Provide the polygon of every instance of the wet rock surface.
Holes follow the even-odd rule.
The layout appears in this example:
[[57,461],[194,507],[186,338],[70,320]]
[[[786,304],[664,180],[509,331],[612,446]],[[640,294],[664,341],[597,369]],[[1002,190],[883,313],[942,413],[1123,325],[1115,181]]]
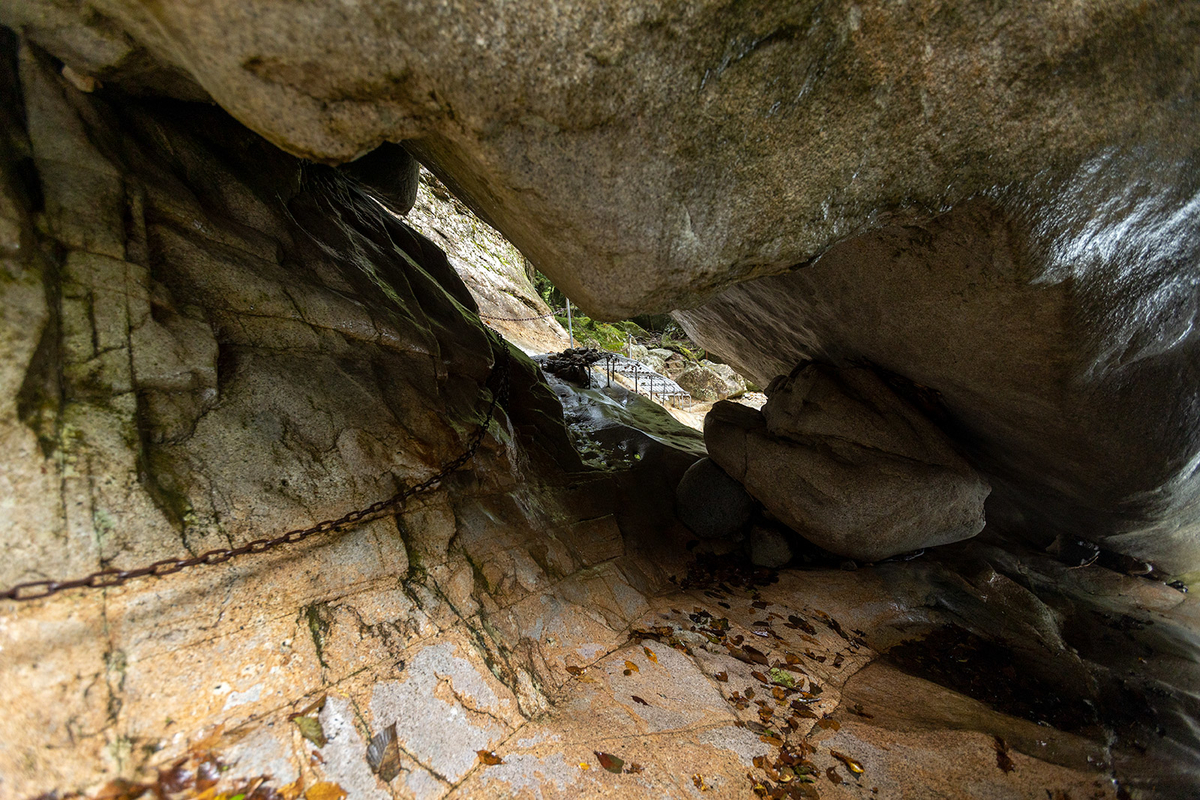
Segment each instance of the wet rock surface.
[[811,363],[772,384],[761,412],[728,402],[716,405],[705,420],[705,438],[710,457],[781,521],[812,542],[832,552],[852,558],[871,561],[975,536],[984,528],[984,503],[991,489],[955,451],[950,441],[920,412],[889,389],[877,375],[865,368],[836,369]]

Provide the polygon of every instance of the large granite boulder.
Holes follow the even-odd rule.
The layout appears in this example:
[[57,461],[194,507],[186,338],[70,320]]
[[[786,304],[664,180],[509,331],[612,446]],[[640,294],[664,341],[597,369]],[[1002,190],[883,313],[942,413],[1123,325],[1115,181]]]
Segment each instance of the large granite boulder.
[[215,101],[276,145],[314,160],[345,163],[387,142],[403,142],[589,313],[600,318],[677,308],[691,335],[761,385],[808,357],[843,363],[862,357],[940,392],[970,455],[996,489],[991,520],[1045,544],[1059,533],[1092,538],[1180,573],[1200,568],[1200,507],[1193,464],[1200,450],[1194,334],[1200,122],[1197,82],[1200,5],[1162,0],[1089,4],[1027,0],[1009,3],[771,2],[644,5],[611,0],[545,9],[530,0],[462,9],[431,2],[380,3],[164,2],[22,0],[0,6],[0,20],[61,60],[80,84]]
[[[1105,155],[1138,160],[1137,173],[1173,182],[1186,173],[1178,160],[1196,140],[1195,49],[1200,32],[1200,8],[1170,0],[1079,5],[1069,2],[892,3],[887,0],[660,4],[607,0],[558,6],[551,15],[535,0],[456,7],[437,2],[307,3],[303,7],[262,0],[162,0],[150,10],[140,0],[20,0],[0,6],[0,19],[80,72],[113,84],[211,98],[282,149],[321,161],[348,162],[387,141],[404,141],[591,315],[618,316],[684,307],[739,280],[785,271],[847,237],[893,219],[924,220],[971,197],[1071,172]],[[1052,217],[1061,204],[1046,192],[1035,198]]]
[[696,361],[676,362],[666,368],[673,379],[694,398],[704,402],[712,402],[743,393],[748,389],[745,380],[728,365],[715,363],[707,359]]
[[804,366],[768,389],[768,400],[761,412],[729,402],[718,404],[705,420],[705,437],[710,457],[780,520],[811,541],[832,552],[864,561],[874,561],[916,549],[963,540],[979,533],[984,525],[983,505],[991,489],[954,449],[948,438],[920,412],[890,390],[872,371],[862,368],[835,370],[815,363]]

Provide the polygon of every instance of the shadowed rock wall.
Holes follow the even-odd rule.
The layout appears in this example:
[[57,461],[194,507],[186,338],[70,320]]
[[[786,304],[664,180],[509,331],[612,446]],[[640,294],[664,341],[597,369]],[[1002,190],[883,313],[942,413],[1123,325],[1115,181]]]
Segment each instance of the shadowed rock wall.
[[[1043,3],[717,2],[678,4],[620,2],[451,4],[215,3],[99,1],[92,5],[26,0],[0,10],[0,19],[65,61],[75,75],[175,97],[209,96],[279,147],[320,161],[348,161],[387,141],[402,141],[586,310],[601,317],[683,308],[692,334],[763,383],[809,357],[869,360],[942,393],[976,462],[994,484],[993,516],[1043,542],[1058,532],[1088,536],[1182,573],[1199,567],[1193,463],[1199,451],[1193,333],[1197,255],[1200,5],[1174,2]],[[820,263],[756,289],[739,282],[786,272],[820,257]]]
[[[81,92],[62,76],[53,58],[3,33],[0,198],[0,585],[134,567],[272,536],[368,505],[431,475],[462,451],[487,406],[497,349],[473,313],[475,304],[439,249],[384,211],[359,186],[330,167],[302,163],[271,146],[211,105]],[[134,779],[198,747],[226,753],[230,779],[270,777],[275,788],[333,781],[357,797],[386,796],[388,780],[421,797],[441,796],[475,765],[475,749],[493,747],[545,706],[568,675],[565,665],[613,649],[684,554],[668,502],[674,482],[694,457],[648,445],[637,467],[617,474],[586,471],[566,437],[561,407],[524,355],[509,354],[513,390],[473,460],[437,490],[410,501],[403,513],[261,555],[98,591],[76,591],[29,603],[0,602],[0,718],[0,798],[97,788],[112,778]],[[327,762],[319,766],[287,715],[326,695]],[[367,739],[393,726],[406,755],[381,785],[363,758]]]

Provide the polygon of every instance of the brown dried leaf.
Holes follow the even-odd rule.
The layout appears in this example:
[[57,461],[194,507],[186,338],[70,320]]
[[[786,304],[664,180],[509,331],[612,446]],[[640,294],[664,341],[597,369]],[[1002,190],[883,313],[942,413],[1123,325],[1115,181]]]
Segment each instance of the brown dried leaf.
[[728,682],[729,679],[727,671],[721,671],[714,675],[717,681],[722,682]]
[[1009,754],[1009,747],[1003,738],[996,736],[994,738],[994,746],[996,754],[997,766],[1002,772],[1008,773],[1015,770],[1015,764]]
[[625,770],[626,774],[637,774],[643,772],[643,766],[636,762],[631,762]]
[[643,650],[648,660],[656,664],[658,661],[656,654],[649,648],[647,646],[643,646]]
[[371,770],[386,783],[394,779],[401,771],[401,767],[399,747],[396,738],[396,728],[394,723],[372,737],[366,751],[366,761]]
[[782,747],[783,743],[783,740],[777,736],[773,735],[760,735],[760,740],[769,745],[776,747]]
[[574,676],[578,676],[584,673],[583,668],[573,665],[566,665],[566,671],[570,674]]
[[299,711],[289,715],[289,720],[301,717],[313,715],[323,709],[327,699],[327,696],[323,694],[307,706]]
[[835,731],[840,730],[840,723],[831,717],[823,717],[817,721],[817,726],[823,729],[831,729]]
[[325,781],[316,783],[305,792],[305,796],[306,800],[343,800],[349,795],[337,783]]
[[95,800],[134,800],[141,797],[151,789],[151,785],[131,782],[127,780],[118,778],[105,785],[95,797]]
[[860,703],[855,703],[850,707],[849,711],[858,716],[868,719],[872,719],[873,715],[865,711],[864,706]]
[[703,778],[700,774],[694,774],[692,780],[695,787],[702,792],[708,791],[710,788],[705,782]]
[[752,671],[751,676],[762,683],[767,684],[771,682],[762,672],[758,671]]
[[640,672],[638,666],[633,662],[627,659],[624,663],[625,670],[624,674],[628,675],[632,673]]
[[762,652],[750,645],[744,645],[741,649],[750,660],[753,663],[769,666],[769,661],[766,655]]
[[606,770],[615,774],[620,774],[624,766],[624,761],[616,756],[598,751],[593,751],[601,766]]
[[478,760],[486,766],[492,766],[504,763],[502,757],[501,757],[493,751],[481,749],[477,751]]
[[826,776],[830,781],[832,783],[839,786],[845,782],[837,772],[835,767],[831,766],[826,769]]
[[642,698],[638,696],[634,695],[631,696],[634,701],[644,706],[649,706],[650,704]]

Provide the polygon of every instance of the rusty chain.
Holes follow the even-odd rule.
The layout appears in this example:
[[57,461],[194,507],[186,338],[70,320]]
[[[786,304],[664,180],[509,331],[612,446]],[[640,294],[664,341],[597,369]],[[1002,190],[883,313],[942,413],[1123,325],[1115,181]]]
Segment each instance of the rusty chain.
[[446,464],[435,474],[420,483],[405,488],[388,498],[345,514],[335,519],[324,520],[310,527],[288,531],[273,538],[260,538],[237,547],[211,550],[193,557],[166,559],[135,569],[105,569],[80,578],[67,580],[42,580],[22,583],[0,593],[0,599],[25,601],[42,598],[75,588],[105,588],[119,586],[131,580],[145,576],[164,577],[195,566],[219,564],[248,553],[265,553],[285,544],[294,544],[315,535],[339,531],[396,512],[410,497],[430,491],[472,459],[486,435],[498,405],[507,401],[511,382],[508,349],[503,339],[489,327],[488,332],[499,340],[500,355],[488,380],[496,375],[499,385],[495,387],[484,418],[460,455]]

